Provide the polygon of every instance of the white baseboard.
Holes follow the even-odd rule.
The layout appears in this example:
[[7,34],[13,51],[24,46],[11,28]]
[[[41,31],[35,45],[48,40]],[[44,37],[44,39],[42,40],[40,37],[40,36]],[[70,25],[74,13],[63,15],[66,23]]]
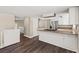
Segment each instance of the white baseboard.
[[37,35],[29,36],[25,35],[24,34],[25,37],[32,38],[36,36],[39,36]]

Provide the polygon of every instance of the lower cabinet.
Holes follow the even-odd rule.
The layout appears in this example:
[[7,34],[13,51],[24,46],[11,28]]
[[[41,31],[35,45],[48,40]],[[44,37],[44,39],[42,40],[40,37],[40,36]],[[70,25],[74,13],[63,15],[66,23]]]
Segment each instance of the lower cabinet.
[[77,45],[77,36],[75,35],[69,35],[65,34],[53,33],[46,32],[42,32],[40,33],[39,34],[39,40],[52,44],[66,49],[77,52],[78,47],[77,49],[78,46]]
[[72,51],[76,51],[77,53],[77,37],[74,35],[66,35],[63,40],[63,44],[64,46],[62,47],[68,49]]
[[52,33],[48,32],[39,32],[39,40],[52,44],[58,46],[63,47],[63,42],[62,35],[54,33],[50,32]]

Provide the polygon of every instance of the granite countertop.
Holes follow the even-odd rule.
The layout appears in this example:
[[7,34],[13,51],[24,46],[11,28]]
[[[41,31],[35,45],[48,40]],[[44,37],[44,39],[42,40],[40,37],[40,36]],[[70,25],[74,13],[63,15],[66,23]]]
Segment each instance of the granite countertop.
[[67,29],[59,29],[55,31],[51,30],[44,29],[46,30],[38,30],[41,31],[46,31],[50,32],[63,34],[74,35],[79,35],[77,34],[73,34],[72,31],[73,30]]

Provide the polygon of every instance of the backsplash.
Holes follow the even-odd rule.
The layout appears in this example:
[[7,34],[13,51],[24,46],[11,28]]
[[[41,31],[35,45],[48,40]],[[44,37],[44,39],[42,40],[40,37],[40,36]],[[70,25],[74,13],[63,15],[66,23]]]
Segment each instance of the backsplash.
[[72,29],[72,25],[58,25],[58,29]]

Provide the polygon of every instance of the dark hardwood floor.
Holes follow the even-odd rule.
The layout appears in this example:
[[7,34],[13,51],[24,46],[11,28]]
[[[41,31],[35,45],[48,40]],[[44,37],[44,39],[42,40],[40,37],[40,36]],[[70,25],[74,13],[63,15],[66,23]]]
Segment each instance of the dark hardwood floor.
[[55,46],[44,42],[37,40],[40,38],[36,37],[35,37],[31,39],[27,38],[22,35],[21,36],[21,42],[17,43],[7,47],[0,49],[0,53],[73,53],[75,52],[71,51]]

